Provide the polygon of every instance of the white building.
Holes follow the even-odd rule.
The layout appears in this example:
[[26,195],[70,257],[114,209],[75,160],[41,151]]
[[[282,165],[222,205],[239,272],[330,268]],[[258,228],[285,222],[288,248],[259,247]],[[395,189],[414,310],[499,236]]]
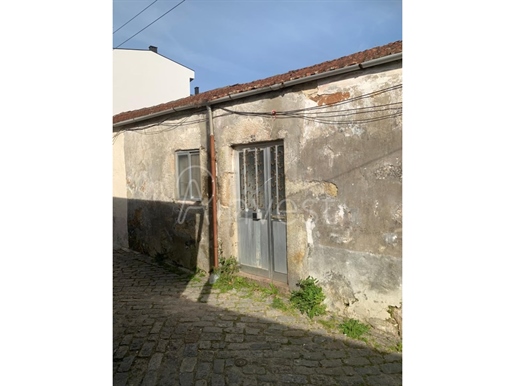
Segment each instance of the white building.
[[[113,115],[125,112],[153,106],[190,96],[190,83],[194,78],[194,71],[159,54],[156,47],[150,45],[149,50],[127,49],[113,49]],[[128,247],[126,190],[124,134],[118,135],[113,145],[113,247]]]
[[190,83],[195,77],[194,71],[159,54],[156,47],[150,45],[149,50],[129,49],[113,49],[113,115],[123,112],[153,106],[185,97],[190,96]]

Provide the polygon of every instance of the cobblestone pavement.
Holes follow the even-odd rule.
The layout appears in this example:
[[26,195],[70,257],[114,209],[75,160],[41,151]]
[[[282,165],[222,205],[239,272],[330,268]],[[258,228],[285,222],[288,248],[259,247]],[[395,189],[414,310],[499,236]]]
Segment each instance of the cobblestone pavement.
[[293,385],[402,385],[402,355],[395,353],[384,353],[367,347],[364,343],[349,339],[342,335],[329,333],[302,315],[290,315],[270,307],[270,302],[261,301],[233,292],[224,293],[211,289],[206,278],[190,280],[154,263],[150,257],[130,251],[118,250],[113,252],[113,371],[114,385]]

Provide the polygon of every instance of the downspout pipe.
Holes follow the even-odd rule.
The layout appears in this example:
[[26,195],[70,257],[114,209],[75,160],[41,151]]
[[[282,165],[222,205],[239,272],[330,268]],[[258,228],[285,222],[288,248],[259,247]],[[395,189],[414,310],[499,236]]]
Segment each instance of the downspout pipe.
[[218,267],[218,240],[217,217],[217,192],[216,188],[217,184],[216,173],[216,159],[215,144],[213,124],[212,113],[211,107],[206,105],[207,113],[207,120],[209,128],[209,144],[210,164],[211,184],[212,182],[211,194],[212,216],[213,247],[213,267],[216,268]]

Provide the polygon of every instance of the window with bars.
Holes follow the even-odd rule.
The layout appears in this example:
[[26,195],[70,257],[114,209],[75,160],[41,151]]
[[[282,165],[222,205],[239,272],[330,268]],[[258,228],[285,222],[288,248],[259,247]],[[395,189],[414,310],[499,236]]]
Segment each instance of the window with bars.
[[194,200],[196,201],[201,200],[201,180],[199,150],[190,150],[188,151],[180,151],[176,153],[177,177],[177,189],[180,200]]
[[243,211],[269,211],[272,216],[279,215],[283,217],[286,213],[285,186],[284,151],[284,145],[271,145],[264,147],[246,148],[239,151],[240,196],[240,209]]

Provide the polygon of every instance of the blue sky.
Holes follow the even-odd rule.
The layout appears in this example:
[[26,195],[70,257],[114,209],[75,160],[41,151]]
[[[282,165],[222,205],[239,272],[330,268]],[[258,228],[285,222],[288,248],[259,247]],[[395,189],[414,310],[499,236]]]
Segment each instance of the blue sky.
[[[238,83],[244,83],[312,65],[398,40],[402,40],[402,0],[388,1],[342,1],[233,0],[187,0],[175,9],[120,47],[127,48],[148,49],[149,45],[157,46],[159,53],[188,67],[195,71],[195,80],[191,82],[191,92],[197,85],[201,92]],[[179,4],[180,0],[159,0],[144,12],[113,35],[113,48],[117,46],[159,17],[175,5]],[[113,0],[113,32],[150,4],[154,0]]]

